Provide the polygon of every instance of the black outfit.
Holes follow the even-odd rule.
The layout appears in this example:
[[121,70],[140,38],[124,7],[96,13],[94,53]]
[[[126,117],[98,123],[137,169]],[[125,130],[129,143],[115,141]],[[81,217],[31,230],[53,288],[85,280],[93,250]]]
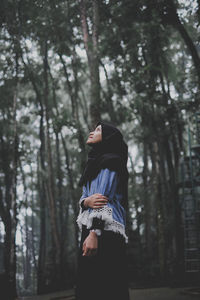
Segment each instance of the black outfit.
[[103,231],[101,236],[98,237],[98,250],[96,256],[86,257],[88,256],[82,257],[82,248],[84,240],[89,235],[89,230],[83,225],[80,247],[79,252],[77,277],[76,298],[78,300],[129,300],[129,297],[126,254],[126,245],[123,238],[120,234],[109,231]]
[[[102,234],[98,238],[98,245],[97,254],[94,256],[82,256],[83,251],[82,250],[83,243],[88,235],[90,230],[85,227],[87,226],[82,225],[82,232],[79,252],[76,291],[76,300],[129,300],[128,280],[127,276],[128,272],[127,268],[126,251],[126,244],[124,238],[121,234],[112,231],[102,230]],[[80,180],[79,185],[82,185],[96,177],[99,171],[104,168],[108,168],[111,170],[117,171],[120,175],[123,194],[123,202],[122,204],[126,210],[128,198],[127,188],[129,174],[126,166],[128,155],[128,148],[126,144],[123,140],[123,136],[119,130],[109,123],[101,121],[97,123],[95,129],[100,123],[102,127],[102,142],[91,145],[92,149],[88,155],[88,160],[84,171]],[[94,218],[92,228],[99,228],[103,229],[104,224],[102,220]]]

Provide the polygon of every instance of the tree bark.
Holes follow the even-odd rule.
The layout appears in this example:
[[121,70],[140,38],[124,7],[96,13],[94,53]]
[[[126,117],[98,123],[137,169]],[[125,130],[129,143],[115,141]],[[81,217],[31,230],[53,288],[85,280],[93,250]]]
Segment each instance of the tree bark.
[[148,146],[146,141],[144,139],[143,144],[143,172],[142,170],[143,185],[144,193],[143,191],[144,203],[144,213],[145,231],[145,237],[146,249],[145,249],[148,256],[149,257],[151,257],[151,248],[152,250],[151,243],[151,228],[150,219],[151,209],[148,194],[148,178],[147,180],[148,172],[148,157],[147,153],[148,149],[147,146]]
[[91,88],[90,93],[90,108],[91,128],[100,120],[100,88],[99,67],[99,63],[98,40],[99,18],[98,4],[98,0],[92,0],[93,18],[92,22],[93,26],[92,35],[90,35],[88,27],[87,18],[86,8],[87,0],[80,0],[80,6],[81,22],[83,35],[83,39],[85,47],[88,60],[89,69],[90,75]]
[[158,243],[159,264],[160,270],[160,275],[162,279],[165,279],[166,273],[166,253],[165,251],[166,247],[164,229],[164,223],[162,207],[161,203],[162,195],[161,189],[160,174],[160,160],[158,150],[158,146],[157,141],[153,142],[153,146],[152,151],[153,149],[152,155],[153,155],[152,159],[154,160],[155,166],[154,183],[153,181],[154,186],[156,201],[156,211],[157,215],[156,217],[157,223]]
[[25,235],[24,241],[22,237],[22,243],[25,244],[25,255],[23,258],[23,266],[24,286],[25,290],[28,290],[30,288],[31,284],[31,250],[30,243],[31,245],[29,228],[27,211],[29,204],[28,205],[27,192],[27,188],[24,171],[22,165],[21,161],[19,161],[19,165],[22,177],[23,187],[24,191],[23,200],[25,207],[25,212],[26,210],[24,221],[25,225],[23,229],[21,225],[21,235],[23,236]]
[[60,246],[60,239],[57,221],[57,216],[55,196],[55,189],[54,176],[53,163],[51,146],[50,133],[50,126],[49,121],[50,115],[49,117],[50,109],[48,95],[49,95],[48,78],[48,50],[47,41],[45,41],[44,44],[44,54],[43,58],[44,70],[44,96],[45,110],[46,130],[47,152],[48,171],[47,184],[46,188],[48,193],[49,205],[50,221],[52,233],[53,241],[53,248],[55,252],[55,259],[56,267],[58,268],[56,276],[58,280],[58,284],[59,283],[60,277],[59,271],[60,259],[60,255],[61,251]]
[[10,179],[10,184],[7,188],[8,193],[8,197],[7,207],[5,227],[5,267],[8,283],[8,293],[9,299],[13,299],[17,296],[16,285],[16,240],[15,242],[17,223],[17,211],[16,192],[17,178],[18,156],[18,144],[19,144],[17,132],[16,108],[18,85],[18,80],[17,80],[13,98],[13,136],[12,147],[11,152],[12,152],[11,168],[6,171],[10,173],[8,176]]

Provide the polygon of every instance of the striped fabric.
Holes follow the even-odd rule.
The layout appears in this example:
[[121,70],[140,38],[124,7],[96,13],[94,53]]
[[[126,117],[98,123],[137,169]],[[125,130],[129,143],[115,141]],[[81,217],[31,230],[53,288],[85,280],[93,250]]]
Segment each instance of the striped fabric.
[[[89,188],[89,182],[83,186],[82,195],[79,201],[80,211],[77,219],[77,223],[81,231],[82,225],[86,225],[89,230],[92,226],[93,218],[98,218],[105,221],[104,226],[104,230],[109,230],[120,233],[124,236],[126,242],[128,242],[128,238],[125,233],[126,219],[126,213],[124,209],[121,204],[122,199],[121,186],[119,176],[116,171],[112,171],[107,168],[103,169],[102,168],[96,178],[91,181],[91,184]],[[99,193],[108,197],[108,203],[101,208],[95,209],[90,208],[83,210],[81,206],[81,202],[87,197],[95,193]]]

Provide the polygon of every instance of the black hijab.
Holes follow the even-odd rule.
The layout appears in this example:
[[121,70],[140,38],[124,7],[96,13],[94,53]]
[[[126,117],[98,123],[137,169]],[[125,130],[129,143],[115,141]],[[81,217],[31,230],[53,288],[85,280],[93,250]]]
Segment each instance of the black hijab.
[[128,195],[128,180],[129,174],[127,169],[128,149],[128,145],[124,142],[123,137],[120,131],[114,126],[110,123],[104,121],[100,121],[96,124],[95,128],[101,124],[102,130],[102,141],[98,143],[92,144],[87,144],[92,147],[88,154],[88,160],[79,182],[79,186],[85,185],[87,181],[91,182],[98,174],[101,169],[109,168],[112,171],[116,171],[119,173],[122,185],[123,201],[122,205],[127,209]]

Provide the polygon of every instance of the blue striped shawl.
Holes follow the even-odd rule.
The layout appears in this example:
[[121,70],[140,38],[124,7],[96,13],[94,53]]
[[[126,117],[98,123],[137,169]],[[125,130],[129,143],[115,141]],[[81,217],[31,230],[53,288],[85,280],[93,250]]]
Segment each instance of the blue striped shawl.
[[[125,210],[121,204],[122,200],[121,186],[119,176],[116,171],[112,171],[107,168],[101,169],[96,178],[95,177],[91,182],[90,188],[88,181],[86,185],[84,185],[82,191],[82,195],[79,201],[79,205],[80,209],[79,214],[77,218],[77,223],[81,231],[82,225],[86,225],[89,230],[92,225],[92,221],[94,217],[100,218],[105,221],[104,230],[109,230],[120,233],[124,236],[126,243],[128,242],[128,238],[125,232],[126,220],[126,214]],[[81,202],[87,197],[95,193],[99,193],[108,197],[108,203],[101,208],[97,209],[87,208],[89,209],[83,210],[81,207]]]

